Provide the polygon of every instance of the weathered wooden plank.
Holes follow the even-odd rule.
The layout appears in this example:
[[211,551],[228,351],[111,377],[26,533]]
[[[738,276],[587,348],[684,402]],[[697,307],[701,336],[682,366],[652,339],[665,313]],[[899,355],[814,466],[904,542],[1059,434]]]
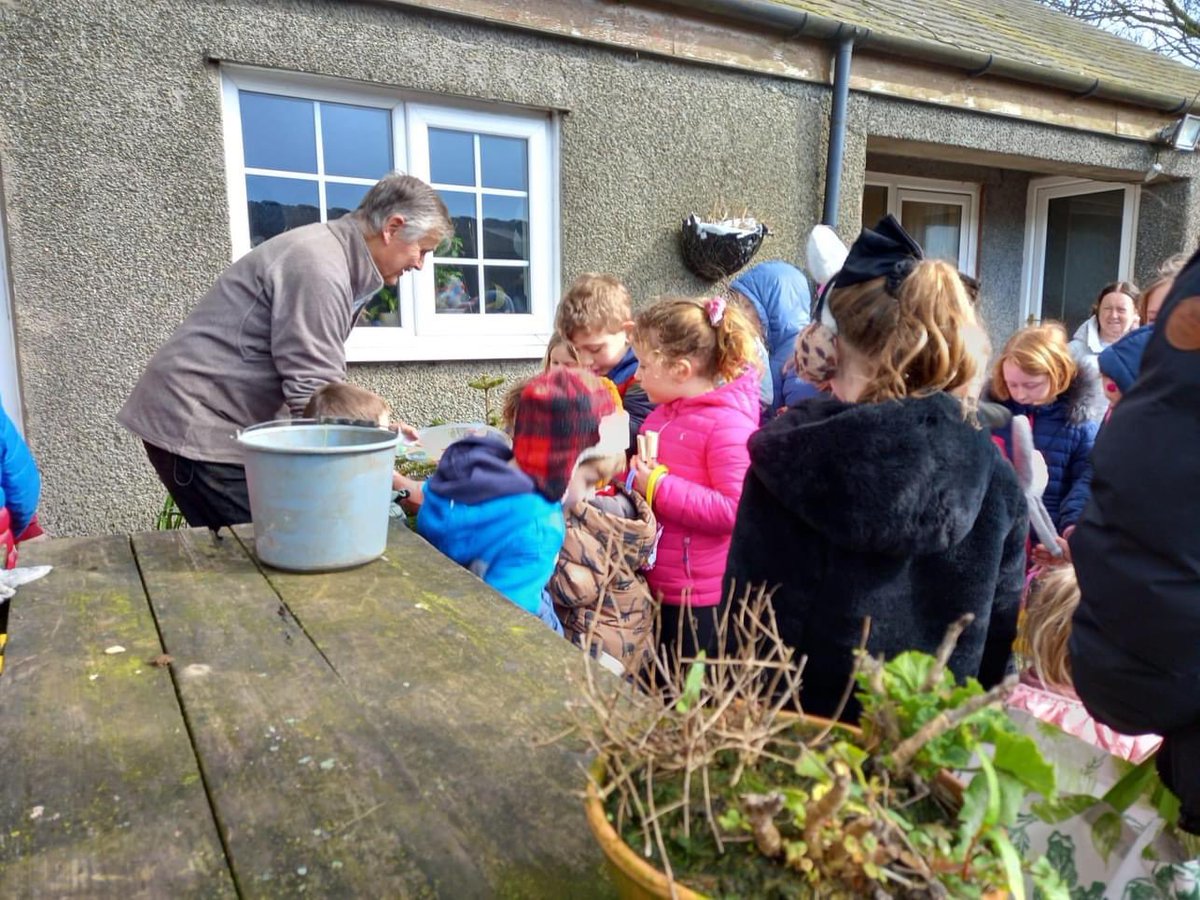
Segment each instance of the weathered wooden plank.
[[179,692],[238,886],[243,896],[293,896],[302,890],[316,896],[482,896],[488,894],[470,849],[433,803],[423,799],[417,782],[369,712],[357,702],[284,607],[239,543],[230,536],[217,541],[205,530],[135,535],[134,547],[167,650],[173,657]]
[[[567,673],[581,666],[579,651],[399,524],[392,529],[385,558],[358,569],[318,576],[263,570],[324,655],[361,702],[373,704],[380,723],[428,796],[434,799],[478,853],[490,885],[498,895],[578,897],[612,894],[598,851],[588,831],[579,795],[584,783],[582,756],[563,743],[544,743],[568,724],[564,706],[574,692]],[[252,544],[250,531],[238,530],[243,540]]]
[[[147,664],[162,651],[127,537],[115,536],[31,543],[22,550],[22,565],[55,565],[51,575],[23,587],[12,601],[6,671],[0,679],[0,883],[4,896],[46,897],[233,897],[234,888],[168,670]],[[106,647],[124,646],[124,653],[105,654]]]

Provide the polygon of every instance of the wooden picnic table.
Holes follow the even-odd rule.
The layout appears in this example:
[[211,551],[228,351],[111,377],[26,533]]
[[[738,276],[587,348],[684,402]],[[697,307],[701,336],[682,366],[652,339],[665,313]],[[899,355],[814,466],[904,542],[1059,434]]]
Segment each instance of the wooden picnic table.
[[344,572],[300,576],[258,566],[250,529],[176,531],[53,540],[24,546],[21,565],[51,564],[53,573],[19,589],[11,608],[5,672],[0,679],[0,893],[4,896],[312,896],[581,897],[614,895],[577,796],[583,784],[581,747],[551,739],[568,725],[564,705],[574,692],[568,672],[580,668],[578,651],[397,524],[384,559]]

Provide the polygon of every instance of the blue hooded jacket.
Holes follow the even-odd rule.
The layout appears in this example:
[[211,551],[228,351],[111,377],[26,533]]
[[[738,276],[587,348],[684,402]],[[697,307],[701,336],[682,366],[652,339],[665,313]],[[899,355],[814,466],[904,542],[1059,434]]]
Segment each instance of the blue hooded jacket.
[[[1048,482],[1043,495],[1045,506],[1060,534],[1079,519],[1089,498],[1092,475],[1091,455],[1100,423],[1089,418],[1089,399],[1096,376],[1089,368],[1080,366],[1074,379],[1065,391],[1048,404],[1037,406],[1021,405],[1010,399],[999,402],[1014,415],[1026,415],[1031,421],[1035,449],[1042,453],[1048,468]],[[1011,420],[993,431],[1003,439],[1008,457],[1012,459]]]
[[1142,356],[1153,333],[1154,325],[1147,325],[1132,331],[1103,350],[1098,357],[1099,372],[1114,381],[1122,395],[1128,392],[1140,373]]
[[769,354],[773,410],[807,396],[815,396],[818,392],[792,372],[784,374],[784,367],[793,354],[795,338],[810,321],[811,309],[811,296],[807,278],[798,268],[782,260],[771,260],[759,264],[733,280],[730,286],[750,301],[762,325],[764,342]]
[[4,410],[0,406],[0,507],[6,507],[11,517],[11,529],[14,537],[19,536],[28,526],[36,511],[40,495],[41,480],[38,468],[24,439]]
[[547,500],[537,492],[531,479],[512,464],[512,451],[500,441],[483,437],[467,437],[449,445],[424,489],[424,501],[417,518],[417,531],[442,553],[473,572],[523,610],[538,616],[542,600],[542,591],[552,574],[566,533],[562,505]]

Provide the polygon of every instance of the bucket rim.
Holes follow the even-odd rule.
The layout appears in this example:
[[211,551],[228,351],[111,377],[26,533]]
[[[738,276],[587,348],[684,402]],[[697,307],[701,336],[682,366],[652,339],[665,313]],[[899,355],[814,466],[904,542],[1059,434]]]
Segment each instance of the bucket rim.
[[[255,424],[238,430],[234,438],[244,449],[272,453],[299,455],[306,454],[345,454],[373,452],[387,449],[394,452],[400,438],[399,433],[379,426],[371,426],[313,419],[298,418],[294,419],[278,419]],[[340,430],[351,430],[361,432],[374,432],[380,439],[370,443],[344,446],[312,447],[267,447],[246,438],[272,431],[279,431],[294,427],[322,427]]]

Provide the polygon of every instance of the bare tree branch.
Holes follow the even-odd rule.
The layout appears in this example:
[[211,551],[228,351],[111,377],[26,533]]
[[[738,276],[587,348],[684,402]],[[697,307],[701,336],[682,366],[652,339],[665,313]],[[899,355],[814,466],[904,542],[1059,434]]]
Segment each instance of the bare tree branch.
[[1119,36],[1132,40],[1189,65],[1200,67],[1200,0],[1041,0],[1048,7],[1103,28]]

